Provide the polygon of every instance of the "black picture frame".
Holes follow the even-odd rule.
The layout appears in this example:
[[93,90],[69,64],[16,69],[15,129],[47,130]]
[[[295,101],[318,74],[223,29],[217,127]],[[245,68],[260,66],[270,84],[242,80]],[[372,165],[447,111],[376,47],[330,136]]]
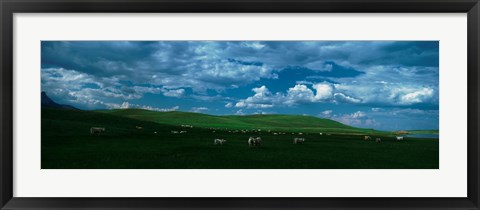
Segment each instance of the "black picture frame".
[[[0,205],[1,209],[67,209],[71,208],[86,209],[252,209],[367,209],[479,209],[479,146],[478,142],[479,132],[478,126],[479,112],[479,52],[479,20],[480,6],[478,0],[341,0],[334,1],[330,0],[233,0],[227,1],[215,0],[86,0],[0,0],[1,16],[0,40],[1,53],[0,96],[1,100],[0,153]],[[464,198],[305,198],[144,198],[37,198],[13,197],[13,114],[13,46],[13,14],[18,13],[121,13],[184,13],[188,12],[195,13],[210,12],[215,13],[239,13],[254,12],[277,13],[284,12],[307,13],[420,13],[468,13],[468,22],[468,157],[468,196]]]

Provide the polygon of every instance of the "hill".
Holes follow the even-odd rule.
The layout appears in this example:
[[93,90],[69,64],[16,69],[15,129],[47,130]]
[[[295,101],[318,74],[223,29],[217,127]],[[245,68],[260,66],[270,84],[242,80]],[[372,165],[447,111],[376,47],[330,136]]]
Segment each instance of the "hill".
[[360,134],[369,133],[387,133],[370,129],[365,129],[357,128],[343,124],[333,120],[319,118],[311,116],[293,115],[280,115],[276,114],[270,115],[251,115],[239,116],[235,115],[223,116],[217,116],[197,113],[173,111],[174,112],[159,112],[140,109],[117,109],[115,110],[101,110],[96,112],[111,114],[117,116],[126,117],[134,119],[153,122],[162,124],[177,125],[175,126],[186,124],[198,127],[211,128],[244,129],[255,129],[279,131],[290,132],[307,132],[311,133],[315,132],[354,133]]
[[41,94],[41,104],[42,108],[56,108],[67,109],[71,109],[78,110],[78,109],[70,105],[59,104],[52,100],[46,93],[47,92],[42,91]]
[[[281,135],[265,132],[229,132],[232,130],[211,130],[198,127],[186,128],[176,125],[163,124],[124,117],[119,115],[141,114],[140,116],[151,114],[153,120],[161,115],[174,117],[163,121],[185,121],[181,117],[193,119],[223,120],[231,124],[243,122],[242,126],[269,123],[282,128],[293,122],[296,126],[314,126],[307,123],[315,123],[340,129],[356,129],[333,121],[302,116],[269,115],[235,116],[215,116],[183,112],[160,113],[138,110],[117,110],[118,113],[109,114],[96,111],[88,111],[53,108],[41,108],[41,169],[48,169],[406,169],[439,169],[439,139],[417,138],[408,138],[404,141],[395,141],[394,136],[375,134],[371,134],[372,138],[381,137],[383,142],[365,141],[363,136],[344,134],[321,135],[313,133],[302,135],[306,139],[305,144],[291,144],[294,138],[299,137],[298,133],[287,132]],[[247,143],[249,136],[261,136],[263,143],[260,148],[250,148]],[[106,132],[96,135],[90,134],[90,127],[105,127]],[[212,144],[215,138],[227,139],[227,143],[221,146]],[[173,133],[181,130],[185,130],[185,133]],[[141,125],[142,129],[136,127]]]

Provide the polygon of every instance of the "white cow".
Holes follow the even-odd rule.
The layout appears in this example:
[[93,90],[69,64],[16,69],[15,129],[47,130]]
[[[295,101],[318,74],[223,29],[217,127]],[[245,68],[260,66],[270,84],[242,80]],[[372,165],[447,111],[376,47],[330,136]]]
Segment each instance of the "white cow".
[[255,147],[255,138],[253,137],[249,137],[248,142],[249,147]]
[[402,136],[396,136],[396,140],[399,141],[403,140],[405,138]]
[[172,134],[178,134],[180,132],[176,131],[171,131]]
[[294,139],[293,143],[296,144],[302,144],[306,141],[305,140],[304,138],[294,138]]
[[257,137],[256,140],[257,147],[258,146],[262,146],[262,141],[261,137]]
[[381,138],[376,138],[375,141],[376,143],[380,143],[381,142]]
[[90,129],[90,133],[93,134],[101,135],[100,134],[100,133],[105,132],[106,129],[102,127],[91,127]]
[[140,130],[144,128],[139,126],[138,126],[134,126],[136,127],[136,129]]
[[248,142],[249,147],[257,147],[262,145],[262,139],[259,137],[249,137]]
[[222,139],[214,139],[214,145],[222,145],[227,142],[225,141],[227,140]]
[[371,137],[370,136],[366,136],[365,135],[364,140],[371,140]]

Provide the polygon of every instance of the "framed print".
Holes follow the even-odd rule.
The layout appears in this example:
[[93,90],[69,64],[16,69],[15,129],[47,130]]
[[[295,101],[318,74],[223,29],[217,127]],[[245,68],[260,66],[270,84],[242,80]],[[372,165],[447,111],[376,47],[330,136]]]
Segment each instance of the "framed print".
[[1,209],[41,208],[132,209],[271,209],[276,208],[299,209],[313,208],[320,209],[392,208],[401,209],[478,209],[478,18],[478,1],[329,1],[231,1],[90,1],[2,1],[1,114]]

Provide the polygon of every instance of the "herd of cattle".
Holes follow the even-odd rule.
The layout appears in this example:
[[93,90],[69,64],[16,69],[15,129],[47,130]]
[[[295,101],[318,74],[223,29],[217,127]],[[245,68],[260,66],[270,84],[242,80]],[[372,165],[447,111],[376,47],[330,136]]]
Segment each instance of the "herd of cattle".
[[[262,141],[261,137],[249,137],[248,141],[248,146],[251,147],[258,147],[262,146]],[[107,130],[103,127],[91,127],[90,130],[90,135],[95,135],[93,134],[99,135]],[[301,138],[295,137],[293,140],[293,144],[302,144],[305,142],[305,138]],[[224,145],[227,141],[228,140],[222,139],[214,139],[214,145]],[[171,131],[172,134],[180,134],[187,133],[187,131]],[[395,140],[400,141],[404,140],[404,136],[396,136]],[[364,141],[372,140],[372,136],[364,136]],[[193,126],[187,125],[183,125],[180,127],[185,128],[193,128]],[[376,139],[375,137],[375,142],[379,143],[382,141],[381,138],[377,137]],[[139,126],[134,127],[138,130],[142,130],[143,128]],[[280,133],[273,133],[274,135],[278,135]],[[159,132],[155,131],[154,133],[155,135]],[[303,133],[298,133],[298,135],[303,135]],[[318,134],[323,135],[323,132]],[[259,128],[258,131],[262,131]],[[327,134],[325,135],[329,135],[331,134]]]

